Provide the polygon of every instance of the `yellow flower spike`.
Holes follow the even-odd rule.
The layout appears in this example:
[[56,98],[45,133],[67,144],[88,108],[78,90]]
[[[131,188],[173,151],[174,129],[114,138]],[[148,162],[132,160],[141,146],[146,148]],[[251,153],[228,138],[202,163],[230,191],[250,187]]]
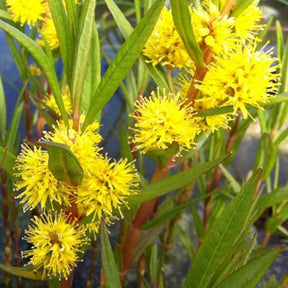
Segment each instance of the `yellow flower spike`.
[[[214,132],[219,129],[222,128],[226,129],[230,127],[228,124],[231,119],[231,114],[225,113],[227,114],[222,114],[213,116],[199,117],[193,117],[199,126],[201,131],[209,131]],[[209,109],[218,108],[226,105],[223,105],[223,101],[221,99],[217,99],[217,93],[214,97],[214,101],[210,101],[208,98],[206,102],[206,98],[199,94],[195,100],[193,104],[193,113],[204,111]],[[193,74],[189,76],[188,75],[180,77],[178,81],[179,91],[182,99],[185,100],[187,95],[187,93],[191,83],[191,77],[193,77]],[[188,73],[190,72],[192,71],[188,71]]]
[[159,64],[173,68],[177,67],[181,68],[185,66],[192,66],[194,65],[187,52],[185,48],[181,38],[178,33],[174,24],[172,15],[171,11],[164,7],[161,13],[160,18],[157,23],[150,37],[144,47],[143,54],[150,59],[149,60],[154,66]]
[[[64,121],[59,121],[53,128],[54,130],[50,132],[44,132],[44,141],[49,141],[64,144],[69,147],[78,159],[80,164],[84,170],[87,174],[91,165],[88,164],[93,161],[93,157],[96,157],[101,149],[97,146],[102,139],[102,138],[98,132],[100,126],[98,122],[91,123],[83,132],[80,126],[78,132],[72,128],[73,124],[72,120],[69,120],[69,130],[65,125]],[[91,169],[96,169],[93,166]]]
[[165,89],[160,95],[159,89],[156,94],[154,91],[149,98],[144,98],[140,101],[136,102],[135,108],[135,113],[133,116],[135,120],[135,127],[133,130],[135,134],[132,140],[136,147],[138,149],[145,153],[151,150],[164,150],[175,144],[179,145],[179,150],[190,149],[194,146],[194,139],[199,130],[199,128],[194,118],[191,117],[191,109],[186,105],[184,101],[180,99],[180,94],[174,95],[165,93]]
[[81,251],[81,247],[89,242],[85,237],[85,230],[84,226],[80,226],[66,215],[60,212],[61,213],[52,213],[44,214],[39,217],[34,217],[32,221],[34,223],[25,232],[24,240],[33,245],[32,246],[32,250],[22,251],[22,257],[26,258],[30,258],[28,264],[33,265],[38,270],[43,268],[43,278],[48,277],[48,278],[57,277],[60,279],[67,279],[70,274],[72,269],[76,266],[80,259],[78,255]]
[[259,0],[255,0],[252,4],[245,9],[235,20],[235,34],[242,40],[247,40],[251,42],[255,40],[255,38],[259,32],[259,31],[263,29],[265,25],[261,24],[260,22],[263,18],[261,9],[256,6],[259,4]]
[[[72,105],[71,98],[70,90],[68,85],[65,85],[62,89],[62,97],[64,104],[65,109],[68,115],[72,115],[73,111]],[[53,95],[54,94],[46,94],[43,100],[43,104],[44,104],[52,110],[59,116],[61,116],[58,106]]]
[[233,46],[236,36],[233,32],[234,22],[234,18],[228,18],[227,16],[221,17],[221,13],[219,9],[210,1],[204,1],[205,8],[192,8],[191,16],[192,18],[192,23],[196,39],[201,47],[204,49],[206,45],[213,53],[218,54],[224,50],[226,50]]
[[273,65],[278,61],[272,55],[272,50],[265,52],[263,49],[259,51],[255,51],[255,46],[248,45],[244,47],[240,44],[234,46],[233,50],[228,54],[217,57],[216,62],[211,65],[204,79],[201,83],[197,84],[197,88],[201,91],[205,100],[215,106],[219,101],[226,105],[234,105],[234,113],[240,109],[245,119],[248,115],[247,104],[260,108],[261,103],[267,102],[271,96],[276,93],[279,85],[278,81],[279,75],[275,72],[280,65]]
[[36,26],[37,22],[43,20],[43,17],[45,13],[45,4],[46,0],[6,0],[6,4],[9,11],[14,22],[19,22],[22,26],[26,23],[31,26]]
[[58,181],[52,174],[48,167],[48,161],[49,157],[47,152],[41,150],[41,148],[35,147],[31,148],[26,145],[22,145],[22,150],[16,160],[15,171],[14,175],[17,179],[15,187],[17,191],[24,190],[16,197],[21,199],[20,202],[23,206],[23,211],[31,210],[39,204],[45,210],[46,204],[50,204],[51,208],[53,208],[55,202],[61,205],[70,206],[69,197],[74,193],[74,187],[71,186],[63,182]]
[[90,169],[90,173],[85,175],[83,179],[82,185],[78,186],[77,200],[78,214],[88,216],[93,214],[93,221],[98,221],[103,217],[108,217],[113,216],[114,211],[121,213],[121,206],[126,203],[126,198],[136,193],[139,180],[133,163],[128,163],[127,159],[122,159],[117,162],[110,162],[108,158],[100,155],[92,161],[94,169]]
[[[54,50],[58,48],[59,46],[59,41],[54,23],[51,16],[50,12],[51,11],[47,12],[44,19],[40,30],[41,38],[44,38],[47,42],[51,50]],[[40,43],[43,47],[44,45],[44,41],[41,41]]]

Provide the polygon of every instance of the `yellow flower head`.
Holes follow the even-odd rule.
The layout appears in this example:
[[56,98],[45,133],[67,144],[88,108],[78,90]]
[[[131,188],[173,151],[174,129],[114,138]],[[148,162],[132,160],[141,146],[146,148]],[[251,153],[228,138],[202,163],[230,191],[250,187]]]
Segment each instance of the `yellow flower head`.
[[217,54],[221,52],[230,48],[235,40],[235,36],[233,32],[234,21],[233,18],[229,18],[226,16],[222,17],[218,8],[211,2],[205,2],[206,6],[204,10],[204,8],[192,8],[192,23],[196,39],[202,49],[206,49],[208,47],[213,53]]
[[74,154],[75,154],[84,170],[87,172],[87,169],[96,169],[89,164],[93,159],[99,152],[101,150],[98,145],[102,138],[98,132],[99,128],[99,123],[95,122],[90,124],[83,132],[80,124],[78,131],[74,130],[72,127],[73,125],[71,119],[69,123],[69,129],[65,126],[64,122],[60,121],[53,127],[54,131],[50,132],[44,132],[44,140],[64,144],[69,147]]
[[48,277],[48,278],[57,277],[67,279],[71,272],[71,269],[76,266],[79,261],[79,255],[81,246],[87,244],[87,240],[85,237],[85,227],[77,225],[76,221],[71,221],[68,216],[61,213],[57,214],[53,213],[55,215],[45,214],[40,217],[33,217],[33,225],[29,227],[24,238],[28,243],[32,244],[32,250],[23,251],[21,255],[25,258],[30,258],[29,264],[33,265],[37,269],[43,269],[43,278]]
[[213,106],[220,102],[222,104],[234,106],[234,112],[240,109],[244,118],[247,118],[248,113],[246,105],[248,104],[259,108],[261,103],[268,101],[271,94],[275,94],[277,90],[279,74],[275,73],[278,65],[271,66],[278,60],[272,57],[272,51],[265,52],[263,49],[259,51],[255,51],[255,46],[248,45],[244,47],[240,44],[234,46],[233,50],[229,53],[217,58],[215,63],[211,65],[203,81],[196,86],[202,93],[204,95],[205,101],[209,101]]
[[[57,49],[59,46],[59,41],[54,23],[51,16],[50,12],[49,10],[46,14],[44,19],[40,30],[41,38],[44,38],[47,42],[51,50]],[[40,40],[40,44],[44,46],[44,41]]]
[[22,26],[26,23],[31,26],[35,26],[39,20],[42,20],[45,12],[45,0],[6,0],[6,3],[9,11],[14,22],[19,22]]
[[78,211],[80,215],[93,215],[93,220],[99,221],[102,216],[107,217],[112,216],[114,210],[121,213],[121,205],[126,203],[126,198],[135,193],[138,181],[138,177],[135,169],[133,163],[129,163],[125,158],[117,162],[110,162],[108,158],[100,155],[94,158],[93,162],[91,163],[94,169],[90,169],[89,173],[84,174],[82,185],[78,186],[77,203]]
[[264,25],[260,24],[261,19],[263,18],[261,9],[257,7],[257,6],[259,2],[260,1],[256,0],[249,6],[236,18],[235,19],[234,23],[235,27],[235,33],[241,40],[245,40],[252,41],[255,39],[256,35],[259,31],[263,29]]
[[[68,115],[72,115],[73,111],[72,105],[71,98],[70,90],[68,85],[67,85],[62,88],[62,97],[64,104],[65,109]],[[57,104],[56,103],[53,93],[46,95],[43,100],[43,103],[53,111],[59,116],[61,115]]]
[[179,93],[175,96],[171,94],[166,94],[164,89],[162,96],[158,89],[157,93],[153,92],[152,93],[150,98],[144,98],[140,101],[136,102],[136,111],[133,117],[136,121],[134,130],[135,134],[133,140],[132,140],[136,147],[136,149],[141,149],[145,153],[150,150],[163,150],[168,148],[173,144],[177,144],[180,151],[184,149],[191,149],[194,143],[194,139],[199,130],[196,122],[191,116],[191,110],[185,105],[185,101],[181,101]]
[[192,62],[177,31],[173,21],[171,11],[164,7],[161,13],[160,18],[157,23],[149,39],[144,47],[143,54],[148,57],[154,66],[160,63],[162,65],[166,65],[171,68],[177,67],[181,68],[184,66],[191,66]]
[[[222,114],[218,115],[202,117],[194,117],[199,126],[201,131],[209,131],[213,132],[221,128],[225,128],[225,129],[229,127],[228,123],[231,119],[230,114]],[[217,95],[214,96],[213,103],[208,97],[207,99],[202,95],[200,93],[193,103],[193,114],[199,112],[214,108],[220,108],[221,106],[225,106],[222,102],[217,100]],[[185,100],[191,83],[192,78],[189,76],[182,76],[178,81],[179,88],[179,92],[183,100]]]
[[42,74],[42,72],[40,68],[39,68],[35,65],[30,65],[29,68],[31,75],[35,77],[43,75]]
[[23,206],[24,211],[34,209],[39,203],[43,210],[48,202],[52,208],[54,206],[55,202],[61,205],[69,205],[69,197],[73,192],[74,188],[67,184],[56,179],[48,168],[48,164],[49,156],[47,152],[41,150],[41,148],[35,147],[32,149],[26,145],[22,145],[22,150],[16,160],[15,171],[14,175],[17,177],[16,186],[17,191],[24,190],[19,194],[20,202]]

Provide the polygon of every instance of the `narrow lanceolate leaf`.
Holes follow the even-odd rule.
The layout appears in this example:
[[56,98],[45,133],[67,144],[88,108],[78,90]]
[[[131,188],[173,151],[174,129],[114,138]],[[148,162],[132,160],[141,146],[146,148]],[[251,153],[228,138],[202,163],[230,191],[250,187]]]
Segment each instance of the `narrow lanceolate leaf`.
[[49,0],[49,5],[54,25],[56,29],[57,35],[59,40],[59,44],[62,58],[68,82],[69,85],[71,80],[72,66],[73,44],[70,35],[71,35],[68,29],[66,12],[62,1],[54,0]]
[[121,287],[118,270],[116,265],[114,256],[109,239],[107,232],[107,230],[104,224],[101,225],[101,230],[100,234],[101,238],[101,251],[102,263],[104,272],[105,282],[105,287],[110,288],[121,288]]
[[0,146],[0,169],[3,168],[1,169],[5,170],[8,174],[13,175],[13,168],[16,158],[16,156],[10,152],[9,152],[7,148],[6,149]]
[[141,192],[135,196],[129,199],[129,206],[137,205],[150,200],[164,195],[172,191],[180,188],[192,182],[198,178],[198,177],[207,172],[218,165],[225,160],[229,156],[225,156],[217,159],[210,162],[197,165],[193,167],[182,172],[180,172],[165,179],[145,186],[143,187]]
[[13,148],[15,144],[15,141],[19,132],[19,126],[22,114],[23,108],[23,103],[21,102],[15,109],[13,115],[8,132],[7,139],[7,143],[6,143],[9,150],[12,151]]
[[72,97],[74,110],[80,108],[81,99],[82,91],[84,83],[84,79],[87,71],[87,65],[90,53],[93,28],[95,24],[94,15],[96,3],[96,0],[87,0],[84,4],[79,22],[77,44],[76,42],[75,57],[73,66],[72,87]]
[[35,268],[33,267],[15,267],[2,264],[0,264],[0,269],[10,274],[28,279],[35,280],[45,280],[45,278],[43,277],[41,272],[35,271]]
[[276,248],[269,250],[264,250],[261,254],[256,256],[254,259],[250,260],[247,264],[236,271],[225,280],[221,283],[214,288],[241,288],[243,287],[248,288],[252,288],[256,287],[259,282],[265,274],[274,261],[276,260],[283,249],[281,248]]
[[281,62],[281,60],[282,60],[284,44],[284,38],[283,31],[281,25],[281,24],[277,19],[276,24],[277,40],[277,55]]
[[48,83],[51,88],[62,117],[64,120],[66,125],[69,126],[68,122],[68,118],[65,110],[63,101],[61,91],[59,84],[54,67],[53,62],[49,60],[49,59],[40,46],[36,43],[30,38],[20,31],[7,23],[1,20],[0,21],[0,28],[17,40],[20,44],[24,46],[30,53],[38,64],[43,70],[46,76]]
[[46,142],[37,142],[36,144],[44,148],[48,151],[49,155],[49,159],[48,166],[53,175],[60,181],[64,181],[71,184],[81,184],[83,177],[83,169],[80,164],[77,158],[67,146],[63,144],[58,143]]
[[2,82],[1,75],[0,76],[0,131],[2,139],[5,139],[6,135],[6,102],[5,95]]
[[190,11],[187,0],[170,0],[170,3],[172,10],[173,19],[177,30],[182,40],[189,55],[197,65],[203,67],[204,63],[203,58],[203,54],[194,35],[193,28],[191,21],[192,17]]
[[238,1],[236,5],[231,14],[231,16],[236,17],[236,18],[255,1],[253,0],[238,0]]
[[211,287],[216,279],[217,281],[217,271],[223,271],[224,269],[229,263],[237,245],[245,236],[242,232],[254,223],[250,221],[252,212],[252,207],[254,207],[256,200],[254,193],[259,181],[261,173],[259,171],[246,182],[240,192],[223,212],[215,222],[212,228],[208,232],[193,262],[192,268],[190,270],[184,283],[184,288],[202,288]]
[[0,18],[7,19],[8,20],[12,20],[11,16],[8,12],[1,9],[0,12]]
[[[105,0],[106,3],[109,9],[112,14],[115,21],[116,22],[119,29],[124,38],[127,39],[134,30],[134,29],[123,13],[115,3],[113,0]],[[149,64],[147,60],[143,55],[140,55],[140,60],[144,63],[146,68],[148,69],[152,77],[157,84],[160,88],[165,88],[168,92],[169,88],[169,87],[166,75],[163,69],[160,65],[157,67],[153,66],[150,62]]]
[[219,115],[227,113],[232,113],[233,111],[234,110],[232,105],[228,105],[230,106],[224,106],[222,107],[209,109],[205,110],[195,113],[194,117],[207,117],[212,116]]
[[166,0],[159,0],[153,5],[149,11],[137,26],[133,32],[125,42],[109,66],[109,67],[101,81],[91,101],[90,109],[88,111],[84,126],[85,127],[96,119],[98,112],[104,107],[123,80],[139,56],[142,50],[144,45],[152,32],[155,24],[158,18],[165,1]]

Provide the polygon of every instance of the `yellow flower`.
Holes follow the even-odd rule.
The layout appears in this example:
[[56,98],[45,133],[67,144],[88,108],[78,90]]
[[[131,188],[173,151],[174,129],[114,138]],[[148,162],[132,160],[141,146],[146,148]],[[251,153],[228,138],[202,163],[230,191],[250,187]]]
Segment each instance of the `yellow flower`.
[[94,169],[90,169],[89,173],[84,174],[82,185],[78,186],[77,203],[78,211],[80,215],[93,215],[93,221],[98,221],[102,216],[107,217],[112,216],[114,210],[121,213],[121,205],[126,204],[126,198],[135,193],[138,181],[138,177],[133,163],[128,163],[127,159],[122,159],[117,162],[110,162],[108,158],[100,156],[95,157],[93,162],[90,163]]
[[22,26],[26,23],[31,26],[35,26],[39,20],[42,20],[45,12],[45,0],[6,0],[6,3],[9,11],[14,22],[19,22]]
[[41,148],[35,147],[32,149],[26,145],[22,145],[22,150],[16,160],[15,171],[14,175],[16,176],[16,191],[24,190],[16,197],[21,199],[20,202],[23,206],[24,211],[30,210],[34,208],[40,203],[41,208],[45,209],[47,203],[53,208],[55,202],[61,205],[69,205],[69,197],[73,192],[74,188],[56,179],[48,168],[48,164],[49,156],[47,152],[41,150]]
[[257,0],[250,5],[236,18],[234,22],[236,35],[242,40],[254,41],[256,35],[259,31],[263,29],[264,25],[260,24],[261,19],[263,18],[261,9],[257,7],[259,1]]
[[36,65],[30,65],[29,68],[31,75],[35,77],[43,75],[42,74],[41,68],[40,70]]
[[[231,120],[231,115],[227,113],[223,114],[211,116],[201,117],[194,117],[199,126],[201,131],[209,131],[213,132],[221,128],[229,128],[228,122]],[[225,105],[216,99],[218,94],[214,95],[214,101],[211,101],[209,97],[206,99],[204,95],[199,94],[195,100],[193,104],[193,114],[199,112],[204,111],[209,109],[218,108]],[[193,75],[194,74],[190,75],[181,76],[178,81],[179,91],[181,98],[185,101],[191,82]],[[192,71],[188,71],[188,73],[190,72]]]
[[[62,88],[62,97],[64,104],[65,109],[68,115],[72,115],[73,111],[72,105],[71,98],[70,90],[68,85],[67,85]],[[44,104],[47,106],[59,116],[61,115],[57,104],[56,103],[55,99],[53,94],[49,94],[45,96],[43,100],[43,104]]]
[[234,105],[234,112],[240,109],[244,118],[247,118],[248,113],[246,105],[248,104],[259,108],[261,103],[268,101],[271,94],[275,94],[277,90],[279,74],[275,73],[278,67],[277,65],[271,66],[278,60],[272,57],[272,50],[265,52],[263,49],[259,51],[255,51],[255,46],[248,45],[244,47],[240,44],[234,46],[233,50],[229,53],[220,57],[217,57],[216,62],[211,65],[203,81],[196,86],[203,94],[206,101],[210,102],[213,106],[217,107],[217,103],[221,103],[223,105]]
[[[41,38],[44,38],[47,42],[51,50],[57,49],[59,46],[59,41],[54,23],[51,16],[50,12],[49,10],[46,14],[44,19],[40,30]],[[40,40],[40,43],[43,47],[44,45],[44,41]]]
[[21,255],[25,258],[30,258],[29,263],[37,269],[43,269],[43,278],[48,277],[48,278],[57,277],[67,279],[71,272],[71,269],[75,267],[80,260],[78,254],[81,253],[80,247],[88,243],[85,237],[85,229],[83,226],[79,226],[75,221],[69,219],[69,215],[65,215],[60,212],[59,214],[44,214],[40,217],[34,217],[32,221],[33,225],[29,227],[24,238],[28,243],[32,244],[32,250],[23,251]]
[[193,63],[189,56],[179,35],[174,24],[172,15],[170,10],[164,7],[161,13],[160,18],[157,23],[149,39],[144,47],[143,54],[149,58],[148,62],[152,62],[154,66],[159,64],[166,65],[171,68],[177,67],[181,68],[184,66],[192,66]]
[[[63,122],[59,121],[56,126],[53,127],[54,131],[50,132],[44,132],[44,141],[49,141],[57,143],[62,143],[69,147],[74,154],[75,154],[84,170],[87,174],[87,169],[91,167],[89,164],[93,159],[98,154],[101,149],[97,146],[102,138],[98,132],[99,128],[99,123],[95,122],[91,124],[83,131],[81,129],[81,125],[79,125],[79,130],[77,131],[72,128],[73,125],[71,119],[69,123],[70,127],[71,128],[67,128]],[[96,166],[91,168],[95,169]]]
[[235,35],[233,32],[234,23],[234,19],[226,16],[222,17],[220,12],[218,8],[210,1],[206,1],[204,4],[206,5],[205,9],[203,8],[192,8],[192,12],[191,14],[193,27],[196,39],[198,42],[201,48],[205,50],[208,47],[213,53],[218,54],[224,50],[229,49],[233,44],[235,40]]
[[132,141],[136,145],[136,149],[141,149],[143,153],[145,153],[150,150],[163,150],[168,148],[173,144],[177,144],[180,151],[184,149],[191,149],[194,143],[194,139],[199,130],[196,122],[190,115],[192,111],[188,108],[184,101],[181,100],[179,93],[175,97],[171,94],[166,94],[164,89],[161,96],[158,89],[157,93],[153,92],[152,93],[150,98],[144,98],[140,101],[136,102],[134,118],[136,122],[133,131],[136,132]]

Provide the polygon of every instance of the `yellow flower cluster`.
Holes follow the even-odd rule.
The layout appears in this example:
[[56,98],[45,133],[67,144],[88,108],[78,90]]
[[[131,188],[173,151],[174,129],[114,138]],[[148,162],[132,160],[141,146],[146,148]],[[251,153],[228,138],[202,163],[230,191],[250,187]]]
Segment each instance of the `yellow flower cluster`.
[[[33,250],[23,251],[23,256],[31,258],[29,263],[37,269],[43,268],[43,277],[50,277],[55,276],[66,279],[79,260],[77,255],[82,245],[86,243],[85,234],[87,230],[96,236],[99,230],[100,220],[103,219],[106,223],[110,223],[109,217],[115,218],[114,214],[118,211],[121,215],[121,206],[126,203],[127,197],[136,192],[138,184],[138,177],[133,163],[129,163],[125,158],[118,161],[112,161],[106,156],[100,154],[101,150],[98,145],[102,138],[98,132],[99,128],[98,122],[93,123],[83,130],[80,123],[78,131],[67,127],[60,120],[51,132],[45,132],[42,141],[65,144],[75,154],[84,172],[82,184],[74,185],[56,179],[48,168],[49,154],[40,148],[31,148],[26,145],[22,145],[22,150],[16,159],[15,174],[17,180],[15,189],[20,192],[18,197],[25,210],[36,208],[38,204],[46,213],[39,218],[33,218],[34,225],[28,229],[25,239],[33,245]],[[77,221],[89,215],[90,223],[82,224]],[[72,121],[70,120],[69,126],[72,127]]]
[[[73,111],[72,105],[71,96],[70,90],[68,85],[65,85],[62,89],[62,97],[64,104],[65,109],[68,115],[72,115]],[[45,96],[42,103],[54,112],[59,116],[61,115],[57,104],[56,103],[54,96],[52,93],[46,95]]]
[[149,59],[148,62],[152,62],[154,66],[159,64],[173,68],[177,67],[181,68],[184,66],[191,66],[192,62],[176,29],[173,20],[172,16],[171,11],[166,8],[163,8],[159,19],[149,39],[144,48],[143,53]]
[[29,227],[29,229],[25,231],[24,241],[25,240],[32,245],[32,250],[22,251],[22,256],[25,258],[29,258],[29,264],[33,265],[36,270],[43,269],[43,279],[46,278],[57,277],[61,279],[67,279],[70,274],[72,269],[76,266],[79,261],[79,255],[81,252],[81,246],[85,245],[88,242],[85,236],[85,228],[77,224],[75,220],[71,220],[68,215],[66,215],[62,212],[53,215],[50,213],[44,214],[40,217],[34,217],[32,221],[33,225]]
[[179,145],[179,150],[190,149],[193,147],[195,137],[199,131],[197,123],[191,116],[191,109],[187,106],[185,102],[180,99],[180,94],[174,95],[170,93],[167,94],[164,89],[162,93],[158,90],[157,93],[153,92],[149,98],[144,98],[136,103],[136,110],[134,116],[135,122],[135,127],[133,130],[135,134],[133,140],[136,149],[141,149],[145,153],[152,150],[164,150],[168,148],[173,144]]
[[[51,50],[57,49],[59,46],[59,42],[56,30],[51,14],[48,0],[6,0],[7,7],[9,11],[14,22],[19,22],[22,26],[26,24],[37,27],[40,33],[41,39],[37,42],[44,46],[44,41],[46,41],[49,46]],[[66,9],[66,0],[62,0],[63,5]],[[75,0],[75,4],[79,4],[79,0]]]
[[226,55],[217,58],[215,62],[211,64],[207,73],[203,81],[195,86],[202,92],[203,97],[196,102],[201,103],[210,103],[211,107],[216,107],[229,105],[233,105],[235,113],[240,109],[245,119],[248,115],[247,104],[260,108],[260,104],[268,101],[269,97],[277,92],[279,75],[276,72],[278,66],[274,65],[276,60],[271,57],[272,51],[264,52],[264,50],[256,51],[255,46],[248,45],[244,46],[240,43],[235,45],[233,49]]

